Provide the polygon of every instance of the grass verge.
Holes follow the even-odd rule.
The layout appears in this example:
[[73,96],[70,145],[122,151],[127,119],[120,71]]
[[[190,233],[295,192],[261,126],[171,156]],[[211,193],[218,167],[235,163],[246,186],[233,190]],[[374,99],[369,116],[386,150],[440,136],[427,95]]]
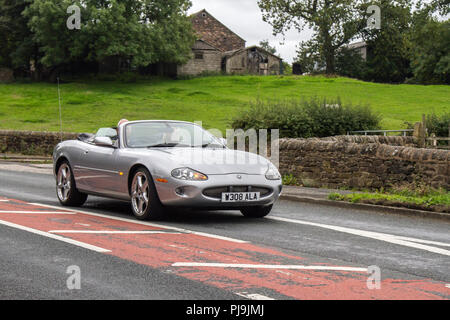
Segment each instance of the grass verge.
[[450,191],[442,190],[430,190],[425,192],[405,190],[401,190],[381,191],[373,193],[364,192],[360,193],[354,193],[346,195],[335,193],[329,195],[330,200],[351,202],[352,203],[359,203],[408,208],[413,209],[446,213],[450,213]]

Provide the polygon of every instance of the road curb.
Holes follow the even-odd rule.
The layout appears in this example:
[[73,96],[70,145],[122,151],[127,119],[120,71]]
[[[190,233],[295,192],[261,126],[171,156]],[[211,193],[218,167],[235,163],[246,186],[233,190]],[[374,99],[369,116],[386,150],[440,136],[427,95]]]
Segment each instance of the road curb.
[[450,214],[428,211],[396,207],[367,204],[355,203],[314,198],[297,195],[292,195],[288,194],[286,195],[281,195],[280,198],[282,200],[287,200],[308,203],[319,204],[328,206],[332,206],[342,208],[355,209],[359,209],[369,211],[375,211],[379,213],[392,214],[396,214],[415,217],[427,218],[431,218],[443,220],[450,221]]

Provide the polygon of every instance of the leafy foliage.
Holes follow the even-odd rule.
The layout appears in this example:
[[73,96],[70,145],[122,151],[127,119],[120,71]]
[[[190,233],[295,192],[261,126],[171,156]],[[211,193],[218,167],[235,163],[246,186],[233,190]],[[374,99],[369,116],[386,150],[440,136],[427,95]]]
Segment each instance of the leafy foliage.
[[[191,46],[195,39],[191,23],[186,13],[191,4],[189,0],[39,0],[30,1],[0,0],[0,20],[1,36],[5,37],[3,30],[16,29],[21,32],[16,36],[7,36],[8,49],[0,53],[4,64],[7,56],[15,56],[18,61],[29,63],[31,54],[22,47],[38,48],[33,60],[38,68],[40,64],[47,68],[53,68],[66,64],[75,64],[81,62],[101,62],[108,58],[114,57],[128,64],[130,70],[156,62],[183,63],[190,58]],[[68,17],[67,8],[75,3],[81,10],[81,30],[69,30],[66,25]]]
[[401,83],[411,75],[410,63],[409,59],[410,45],[408,37],[411,20],[411,1],[407,0],[380,0],[373,2],[381,8],[381,30],[363,30],[362,35],[366,42],[368,47],[367,70],[363,80],[388,83]]
[[245,110],[231,122],[234,129],[242,129],[246,130],[251,129],[280,129],[280,137],[298,138],[323,137],[339,135],[344,135],[349,131],[378,129],[380,120],[379,116],[374,114],[368,106],[359,106],[343,105],[339,99],[335,100],[313,98],[309,100],[292,101],[257,101],[251,105],[249,109]]
[[362,79],[366,75],[367,69],[366,63],[360,53],[354,50],[343,47],[338,52],[336,58],[336,71],[339,75],[354,78]]
[[448,112],[441,115],[432,114],[427,116],[426,119],[426,126],[430,134],[434,134],[438,137],[448,137],[450,133],[449,131],[450,129],[450,112]]
[[413,44],[411,53],[412,67],[415,80],[421,83],[443,83],[450,84],[450,20],[440,22],[432,17],[428,16],[426,17],[417,17],[413,31],[411,40]]
[[277,51],[276,48],[270,45],[269,40],[266,39],[259,42],[259,46],[270,53],[275,54],[276,54]]
[[264,20],[272,25],[275,34],[282,34],[294,26],[300,33],[306,25],[314,31],[314,37],[318,46],[318,54],[322,57],[325,62],[327,75],[335,73],[335,52],[354,37],[365,25],[364,18],[365,14],[362,8],[367,7],[369,1],[363,0],[340,0],[336,1],[320,0],[311,1],[307,0],[292,1],[288,0],[258,0],[258,4],[262,11]]
[[32,1],[30,0],[0,0],[0,66],[3,66],[11,68],[17,68],[28,69],[30,61],[34,57],[38,56],[38,51],[33,41],[31,32],[27,25],[27,19],[20,14],[29,6]]

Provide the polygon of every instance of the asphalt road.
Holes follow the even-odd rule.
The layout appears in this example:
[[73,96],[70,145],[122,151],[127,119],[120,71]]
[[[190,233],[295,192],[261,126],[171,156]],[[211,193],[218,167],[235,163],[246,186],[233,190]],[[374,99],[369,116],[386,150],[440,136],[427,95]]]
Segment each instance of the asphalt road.
[[[327,299],[346,298],[427,299],[450,298],[450,223],[440,220],[393,215],[287,201],[280,201],[267,219],[254,220],[245,218],[238,212],[207,212],[185,211],[171,212],[161,224],[163,231],[183,229],[206,235],[205,239],[192,238],[155,240],[152,247],[136,242],[136,238],[114,238],[117,248],[105,239],[100,240],[93,235],[75,238],[90,243],[98,243],[111,249],[112,254],[103,254],[0,223],[0,299],[191,299],[195,300],[261,298],[284,299]],[[202,250],[211,256],[216,254],[221,263],[237,263],[251,259],[265,265],[282,264],[296,264],[320,266],[342,266],[354,268],[380,267],[382,290],[363,289],[368,275],[330,272],[300,271],[289,269],[276,271],[255,269],[247,270],[228,268],[218,271],[199,265],[197,270],[181,269],[166,264],[188,255],[156,248],[160,244],[175,247],[182,245],[184,250]],[[0,198],[19,200],[25,202],[59,206],[55,193],[54,181],[51,175],[14,171],[0,170]],[[117,218],[117,223],[123,223],[123,218],[134,222],[128,203],[91,196],[81,210],[100,215],[96,219]],[[68,277],[67,266],[80,266],[82,290],[68,290],[66,283]],[[38,222],[27,217],[6,216],[0,213],[0,219],[24,225]],[[74,221],[38,218],[40,227],[47,223],[82,223],[74,217]],[[141,250],[146,246],[157,254],[147,258]],[[228,241],[227,238],[242,240],[242,244]],[[79,216],[83,221],[95,218]],[[160,262],[154,256],[161,255]],[[124,226],[116,225],[117,231]]]

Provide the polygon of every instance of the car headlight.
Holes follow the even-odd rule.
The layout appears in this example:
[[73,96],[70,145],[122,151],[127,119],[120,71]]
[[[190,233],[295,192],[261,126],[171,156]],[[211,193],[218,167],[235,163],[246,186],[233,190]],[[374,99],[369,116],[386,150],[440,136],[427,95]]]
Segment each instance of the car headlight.
[[192,181],[204,181],[209,180],[207,176],[201,173],[196,171],[189,168],[177,168],[179,169],[174,169],[171,173],[172,177],[176,178],[176,179]]
[[268,169],[265,175],[266,179],[271,180],[281,180],[281,176],[277,168],[271,163],[270,163],[268,167]]

